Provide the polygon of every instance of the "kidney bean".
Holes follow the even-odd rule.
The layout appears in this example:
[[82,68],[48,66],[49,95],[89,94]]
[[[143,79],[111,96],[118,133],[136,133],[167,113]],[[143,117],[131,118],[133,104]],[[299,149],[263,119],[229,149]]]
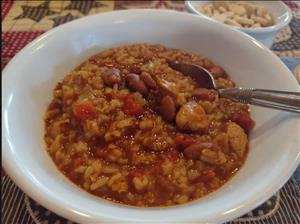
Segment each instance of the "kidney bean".
[[231,117],[232,122],[233,121],[242,127],[246,133],[249,133],[253,128],[255,124],[255,123],[251,118],[249,114],[245,112],[236,112],[238,113],[234,113]]
[[144,82],[140,79],[139,75],[132,73],[131,73],[126,76],[126,80],[129,88],[142,94],[142,95],[146,95],[148,92],[148,90]]
[[122,81],[121,80],[120,70],[115,68],[108,68],[110,69],[106,69],[103,74],[102,77],[103,80],[106,85],[111,87],[116,84],[118,84]]
[[203,100],[213,102],[216,98],[217,100],[218,95],[216,91],[215,90],[211,90],[203,88],[198,88],[194,90],[193,95],[196,99],[201,100]]
[[209,69],[209,70],[213,75],[216,79],[216,77],[221,77],[225,76],[225,71],[219,66],[214,66],[210,68]]
[[191,137],[183,135],[177,135],[174,139],[175,145],[178,150],[182,150],[195,143],[197,141],[195,140]]
[[203,67],[207,69],[209,69],[213,67],[215,65],[211,62],[213,61],[208,60],[210,59],[205,58],[201,61],[203,62]]
[[214,144],[209,142],[197,142],[193,144],[184,149],[184,155],[189,159],[200,159],[201,155],[203,149],[209,149],[214,147]]
[[141,72],[141,69],[139,65],[134,65],[130,67],[130,72],[134,73],[135,74],[141,74],[142,70]]
[[160,112],[164,120],[168,121],[172,121],[175,117],[176,113],[176,106],[174,101],[173,98],[167,95],[162,98],[160,105]]
[[156,90],[158,88],[156,83],[153,79],[150,74],[146,72],[142,72],[142,74],[140,76],[141,79],[146,85],[148,87],[151,89]]

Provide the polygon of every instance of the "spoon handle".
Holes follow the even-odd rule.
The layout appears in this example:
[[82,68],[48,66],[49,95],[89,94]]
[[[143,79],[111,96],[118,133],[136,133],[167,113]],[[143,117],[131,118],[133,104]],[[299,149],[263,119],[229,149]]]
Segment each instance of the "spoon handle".
[[266,107],[275,109],[288,111],[293,112],[300,113],[300,92],[295,92],[281,91],[261,89],[247,88],[231,88],[227,89],[220,89],[218,90],[221,97],[228,98],[238,102]]

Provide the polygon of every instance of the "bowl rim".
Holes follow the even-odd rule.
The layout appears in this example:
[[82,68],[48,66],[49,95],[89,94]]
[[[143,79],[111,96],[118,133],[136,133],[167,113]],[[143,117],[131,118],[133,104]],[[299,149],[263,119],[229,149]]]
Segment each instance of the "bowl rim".
[[292,12],[290,8],[284,3],[281,1],[273,1],[281,5],[285,10],[287,14],[287,18],[279,23],[277,23],[271,26],[266,27],[250,28],[237,27],[225,24],[214,19],[206,15],[195,8],[193,4],[194,1],[185,1],[185,5],[189,12],[196,14],[210,20],[212,20],[223,25],[229,26],[235,29],[240,30],[244,32],[250,33],[254,33],[258,34],[272,32],[277,31],[289,24],[292,18]]
[[[11,161],[13,161],[13,155],[10,143],[8,137],[8,123],[6,122],[7,116],[5,113],[5,106],[2,108],[3,118],[2,127],[3,131],[2,140],[2,144],[4,155],[2,161],[6,172],[23,191],[43,206],[62,216],[74,221],[85,220],[89,215],[82,212],[79,207],[75,209],[68,207],[66,202],[63,204],[59,204],[57,198],[46,197],[50,194],[44,189],[39,187],[32,177],[26,176],[26,172],[17,169]],[[163,13],[167,16],[183,16],[195,19],[201,20],[197,15],[189,14],[183,12],[179,12],[171,10],[143,9],[132,9],[130,10],[124,10],[107,12],[99,14],[87,16],[64,24],[54,28],[46,32],[27,45],[17,54],[10,61],[3,70],[3,84],[7,82],[9,70],[11,70],[16,61],[33,48],[48,38],[61,30],[67,26],[73,26],[79,23],[106,15],[123,16],[130,16],[131,13],[140,16],[150,15],[155,16],[161,15]],[[229,211],[223,216],[216,218],[216,222],[224,222],[235,218],[253,209],[273,195],[273,193],[283,186],[290,177],[300,162],[300,151],[298,155],[291,163],[287,164],[284,175],[280,176],[274,184],[255,198],[247,201],[243,206],[238,207]],[[241,32],[226,26],[226,29],[232,30],[234,32],[246,41],[246,39],[255,43],[258,47],[263,49],[268,52],[269,56],[282,65],[289,74],[290,72],[284,64],[267,48],[253,38]],[[114,217],[108,214],[101,213],[101,221],[141,221],[126,218]],[[4,85],[4,89],[2,99],[7,106],[7,90]],[[194,217],[185,218],[184,221],[196,221]],[[209,21],[202,19],[202,21],[218,25],[215,21]],[[166,208],[167,209],[171,209],[178,208],[178,206]],[[292,74],[290,78],[296,80]],[[157,209],[153,212],[159,212]],[[142,210],[144,209],[136,208]]]

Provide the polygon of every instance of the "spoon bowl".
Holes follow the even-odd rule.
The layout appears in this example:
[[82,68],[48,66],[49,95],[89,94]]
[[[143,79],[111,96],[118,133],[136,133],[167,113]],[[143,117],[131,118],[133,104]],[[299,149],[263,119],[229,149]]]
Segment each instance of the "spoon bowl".
[[167,60],[167,62],[172,69],[179,71],[184,74],[189,76],[202,88],[213,89],[218,90],[217,85],[212,74],[209,71],[202,67],[194,64],[189,64],[177,61],[175,61]]
[[237,88],[219,89],[213,76],[209,71],[199,65],[183,63],[183,62],[167,60],[167,62],[171,68],[191,77],[201,88],[214,89],[218,91],[220,97],[228,98],[234,101],[242,103],[255,105],[274,109],[287,111],[292,112],[300,113],[300,92],[294,92],[271,90],[248,88],[243,88],[239,87]]

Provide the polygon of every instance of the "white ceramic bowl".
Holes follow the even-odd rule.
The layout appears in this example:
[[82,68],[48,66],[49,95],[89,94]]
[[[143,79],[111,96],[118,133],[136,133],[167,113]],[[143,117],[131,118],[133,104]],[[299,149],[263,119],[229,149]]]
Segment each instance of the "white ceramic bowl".
[[237,83],[243,86],[295,91],[300,91],[295,78],[278,57],[254,39],[226,26],[191,14],[157,10],[130,10],[110,12],[82,18],[58,27],[44,34],[27,46],[10,61],[3,71],[2,118],[2,149],[3,155],[2,160],[5,170],[20,188],[27,194],[42,205],[60,215],[80,223],[96,223],[114,221],[118,223],[122,221],[135,222],[179,222],[198,221],[198,223],[208,223],[221,222],[235,218],[254,208],[274,194],[289,178],[299,162],[300,152],[299,134],[300,118],[286,113],[255,107],[251,110],[256,126],[251,136],[250,152],[246,162],[242,168],[230,181],[217,191],[199,200],[181,206],[162,208],[139,208],[120,205],[103,200],[85,192],[73,184],[58,171],[45,149],[43,138],[43,116],[52,96],[52,91],[56,83],[64,77],[67,73],[96,52],[125,43],[147,42],[158,43],[174,48],[178,48],[205,55],[223,67]]
[[[273,42],[276,35],[284,26],[288,25],[292,17],[292,13],[288,6],[281,1],[256,1],[256,4],[262,5],[272,14],[275,21],[275,25],[267,27],[257,28],[242,28],[234,27],[234,28],[242,31],[250,35],[261,42],[266,46],[270,48]],[[200,6],[207,3],[211,1],[185,1],[187,9],[191,12],[211,20],[214,20],[199,11]]]

